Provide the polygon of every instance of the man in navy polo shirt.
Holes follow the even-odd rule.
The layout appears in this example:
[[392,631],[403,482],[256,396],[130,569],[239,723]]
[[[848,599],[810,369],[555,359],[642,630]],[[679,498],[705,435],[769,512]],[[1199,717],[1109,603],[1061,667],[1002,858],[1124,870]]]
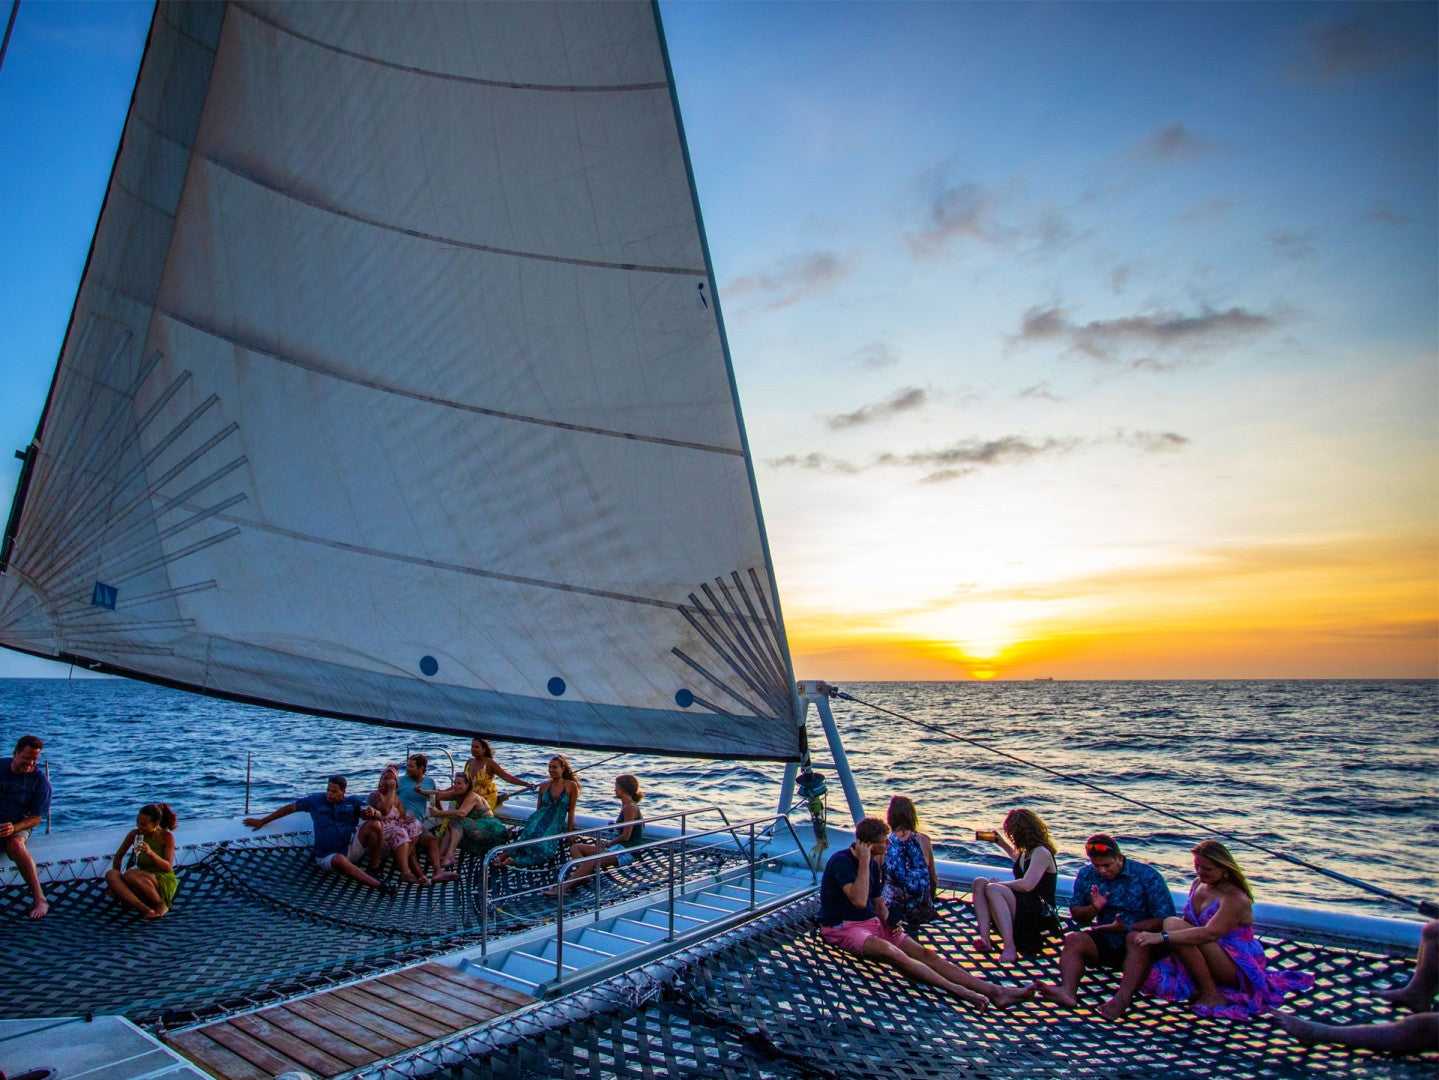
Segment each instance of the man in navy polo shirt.
[[325,792],[308,795],[282,807],[263,818],[246,818],[243,823],[253,829],[258,829],[280,818],[296,812],[307,812],[312,820],[314,839],[313,856],[318,867],[341,874],[369,887],[393,893],[396,886],[377,881],[346,855],[361,819],[371,820],[380,817],[379,811],[367,806],[359,796],[346,795],[347,781],[343,775],[330,776]]
[[1086,842],[1085,849],[1091,863],[1077,873],[1071,903],[1071,917],[1082,927],[1102,917],[1103,922],[1065,937],[1060,960],[1060,984],[1037,983],[1036,987],[1044,998],[1069,1007],[1078,1005],[1077,988],[1086,967],[1095,964],[1122,971],[1119,989],[1098,1011],[1110,1020],[1121,1018],[1155,960],[1168,955],[1168,946],[1130,948],[1129,936],[1135,932],[1162,931],[1164,919],[1176,914],[1173,898],[1160,873],[1152,867],[1124,857],[1112,836],[1097,833]]
[[889,827],[879,819],[865,818],[855,827],[856,843],[834,854],[827,863],[820,886],[820,935],[825,941],[859,957],[895,967],[910,980],[929,984],[972,1004],[987,1007],[990,1002],[1003,1009],[1030,996],[1034,989],[1002,986],[981,980],[905,935],[898,927],[886,927],[886,905],[881,895],[880,870],[889,841]]
[[0,843],[30,889],[33,903],[29,916],[33,920],[44,917],[49,909],[34,861],[25,844],[31,830],[42,821],[48,812],[51,796],[51,788],[48,779],[37,767],[43,741],[34,735],[24,735],[17,742],[13,756],[6,767],[0,770]]

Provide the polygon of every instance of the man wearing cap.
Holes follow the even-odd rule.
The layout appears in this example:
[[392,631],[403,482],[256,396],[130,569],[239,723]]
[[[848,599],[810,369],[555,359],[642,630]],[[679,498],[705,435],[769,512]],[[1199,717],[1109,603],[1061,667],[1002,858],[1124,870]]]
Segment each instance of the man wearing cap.
[[1145,980],[1153,961],[1168,954],[1168,946],[1140,947],[1129,939],[1135,932],[1162,931],[1164,918],[1176,915],[1173,898],[1160,873],[1152,867],[1124,857],[1112,836],[1096,833],[1084,845],[1090,864],[1077,873],[1070,908],[1072,919],[1082,927],[1101,918],[1093,927],[1067,935],[1060,958],[1060,984],[1036,983],[1037,990],[1046,999],[1071,1008],[1078,1004],[1077,989],[1086,966],[1096,964],[1122,972],[1119,990],[1098,1010],[1107,1019],[1119,1019],[1127,1010],[1135,993]]

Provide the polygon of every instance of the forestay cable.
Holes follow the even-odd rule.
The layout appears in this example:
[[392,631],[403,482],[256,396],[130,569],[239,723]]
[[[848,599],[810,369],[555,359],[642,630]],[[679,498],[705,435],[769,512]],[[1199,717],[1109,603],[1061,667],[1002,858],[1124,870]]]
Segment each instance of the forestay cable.
[[1178,813],[1155,806],[1142,800],[1112,790],[1090,781],[1024,758],[939,725],[888,709],[832,687],[831,696],[858,704],[1000,756],[1022,765],[1042,771],[1058,779],[1083,786],[1112,798],[1180,822],[1199,830],[1248,847],[1330,878],[1413,908],[1428,918],[1439,917],[1439,904],[1409,898],[1384,888],[1318,865],[1202,823]]

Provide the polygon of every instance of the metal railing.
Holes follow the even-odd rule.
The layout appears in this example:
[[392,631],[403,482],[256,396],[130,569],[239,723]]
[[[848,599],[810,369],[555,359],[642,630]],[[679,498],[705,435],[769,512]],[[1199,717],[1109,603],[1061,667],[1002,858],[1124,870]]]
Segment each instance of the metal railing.
[[[787,815],[773,815],[695,833],[687,833],[623,849],[638,858],[643,851],[651,860],[663,850],[666,858],[667,921],[665,941],[674,941],[677,888],[675,848],[680,852],[679,896],[683,896],[686,854],[690,844],[710,836],[725,834],[736,838],[736,847],[745,854],[748,867],[749,896],[746,911],[755,911],[758,868],[762,861],[766,865],[784,859],[785,851],[759,858],[756,840],[765,832],[775,833],[782,823],[788,831],[796,852],[804,859],[813,880],[817,879],[816,868],[810,863]],[[607,869],[597,863],[606,853],[571,858],[561,869],[556,899],[555,938],[555,985],[564,980],[565,879],[572,867],[582,864],[594,862],[594,922],[600,918],[601,877]],[[748,829],[748,844],[738,842],[737,833]],[[757,832],[761,824],[767,828]]]
[[[525,840],[518,840],[494,847],[485,854],[481,867],[479,904],[481,911],[481,957],[488,956],[490,898],[489,889],[491,867],[495,858],[504,853],[545,844],[558,844],[563,840],[594,836],[598,833],[623,830],[630,822],[617,825],[610,824]],[[724,810],[716,803],[667,812],[642,819],[636,822],[647,826],[660,821],[679,819],[680,837],[697,834],[688,834],[688,821],[690,817],[707,813],[717,814],[726,824],[713,832],[730,832],[739,844],[737,829],[743,826],[731,825]],[[548,883],[534,888],[504,893],[507,900],[537,893],[548,887]],[[651,846],[646,844],[624,850],[634,851]]]

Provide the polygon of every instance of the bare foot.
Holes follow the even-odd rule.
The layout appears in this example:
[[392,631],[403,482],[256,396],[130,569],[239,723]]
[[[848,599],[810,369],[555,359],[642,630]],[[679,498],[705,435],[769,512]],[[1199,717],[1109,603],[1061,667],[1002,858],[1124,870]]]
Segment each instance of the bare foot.
[[989,1009],[991,1003],[989,998],[982,994],[962,988],[952,992],[961,1000],[974,1007],[978,1013],[983,1014]]
[[1104,1003],[1098,1010],[1101,1016],[1112,1021],[1122,1018],[1128,1011],[1132,1003],[1132,999],[1116,994]]
[[1040,997],[1065,1007],[1073,1008],[1078,1006],[1077,995],[1059,986],[1043,982],[1036,982],[1033,987]]
[[435,874],[432,880],[432,884],[439,884],[444,882],[456,880],[458,878],[458,874],[447,869],[442,869]]
[[978,951],[985,952],[989,952],[993,951],[993,942],[987,937],[975,937],[972,942],[972,948]]
[[1026,987],[998,986],[991,999],[996,1007],[1002,1010],[1027,1000],[1033,996],[1036,991],[1036,985],[1032,984]]
[[402,881],[412,884],[428,884],[423,877],[419,877],[409,872],[405,872],[400,875]]
[[1001,952],[998,958],[998,962],[1002,964],[1014,963],[1018,958],[1017,950],[1012,948],[1006,947]]
[[1214,1008],[1223,1006],[1227,1004],[1226,1000],[1223,996],[1217,993],[1210,995],[1200,995],[1192,998],[1190,1002],[1191,1008]]
[[47,900],[42,898],[36,901],[29,914],[29,918],[34,919],[39,919],[45,917],[49,911],[49,904]]
[[1412,984],[1401,987],[1380,991],[1377,996],[1398,1007],[1418,1012],[1431,1010],[1433,1003],[1432,999],[1412,989]]
[[147,919],[157,919],[165,916],[168,912],[168,908],[162,907],[151,909],[146,912],[144,917]]
[[1274,1016],[1287,1033],[1300,1042],[1311,1046],[1321,1041],[1325,1026],[1298,1016],[1292,1013],[1276,1009]]

